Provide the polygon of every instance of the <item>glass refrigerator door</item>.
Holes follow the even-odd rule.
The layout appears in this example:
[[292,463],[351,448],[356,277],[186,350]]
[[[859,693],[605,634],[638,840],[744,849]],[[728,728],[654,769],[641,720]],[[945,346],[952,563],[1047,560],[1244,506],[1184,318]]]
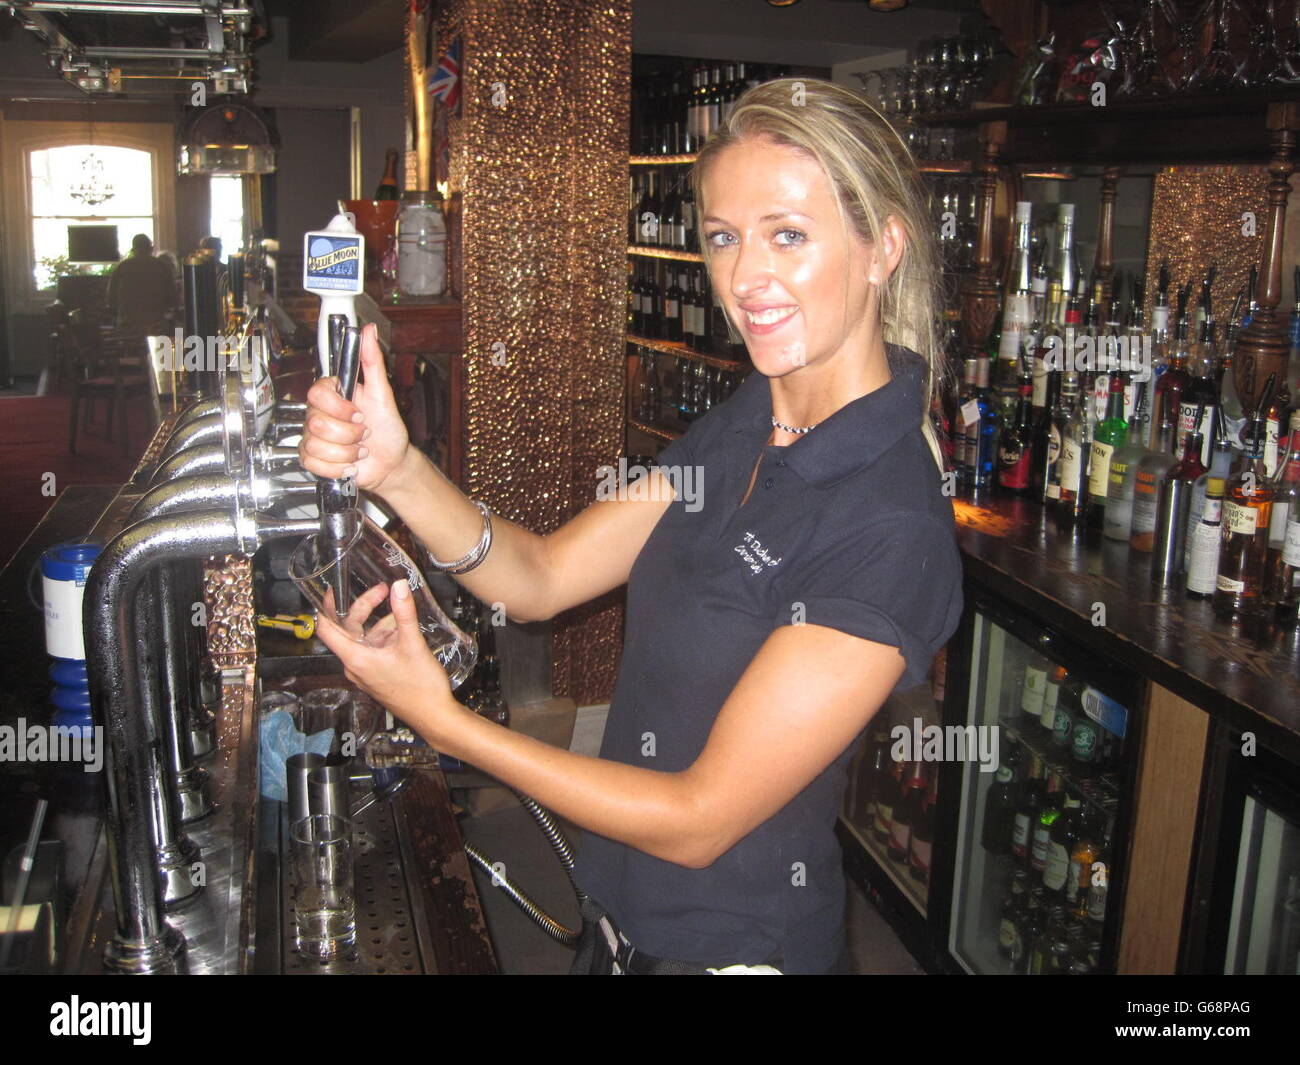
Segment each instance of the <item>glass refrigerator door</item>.
[[1113,855],[1122,850],[1127,805],[1122,801],[1132,739],[1130,708],[1136,701],[1137,679],[1107,670],[1026,619],[998,609],[995,617],[981,607],[974,614],[964,726],[967,753],[949,752],[963,761],[949,945],[954,960],[971,973],[1087,974],[1109,971],[1114,952],[1116,870]]
[[1231,974],[1277,974],[1300,975],[1300,804],[1284,803],[1251,788],[1245,801],[1224,972]]

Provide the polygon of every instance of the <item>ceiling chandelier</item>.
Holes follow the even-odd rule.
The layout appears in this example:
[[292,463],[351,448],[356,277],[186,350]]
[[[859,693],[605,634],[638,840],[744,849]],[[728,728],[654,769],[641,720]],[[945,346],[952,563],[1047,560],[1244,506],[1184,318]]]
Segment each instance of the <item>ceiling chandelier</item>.
[[70,196],[88,206],[96,206],[112,198],[115,194],[114,186],[107,180],[104,170],[104,162],[92,149],[82,160],[79,178],[72,184],[69,190]]

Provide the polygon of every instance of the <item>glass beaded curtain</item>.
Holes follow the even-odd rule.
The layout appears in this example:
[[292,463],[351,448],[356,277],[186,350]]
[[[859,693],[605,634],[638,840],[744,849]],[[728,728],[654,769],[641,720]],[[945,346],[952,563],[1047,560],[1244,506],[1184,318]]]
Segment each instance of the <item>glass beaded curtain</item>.
[[[466,444],[464,490],[507,518],[541,534],[552,530],[594,501],[598,466],[616,462],[622,442],[623,347],[626,265],[625,223],[631,55],[631,0],[525,0],[507,5],[483,0],[452,0],[440,8],[439,50],[459,34],[463,41],[461,116],[450,118],[450,190],[464,194],[463,237]],[[553,692],[574,698],[579,705],[606,701],[612,694],[620,646],[622,599],[617,592],[556,619],[553,642]]]

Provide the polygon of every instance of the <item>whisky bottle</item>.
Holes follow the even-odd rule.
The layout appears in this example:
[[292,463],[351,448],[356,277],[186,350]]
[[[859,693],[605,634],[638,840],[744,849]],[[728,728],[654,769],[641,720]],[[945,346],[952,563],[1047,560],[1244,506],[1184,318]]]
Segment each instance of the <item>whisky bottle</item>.
[[1264,421],[1257,415],[1249,430],[1246,450],[1225,487],[1223,528],[1213,609],[1221,618],[1228,619],[1256,612],[1264,606],[1273,487],[1266,475],[1264,463]]

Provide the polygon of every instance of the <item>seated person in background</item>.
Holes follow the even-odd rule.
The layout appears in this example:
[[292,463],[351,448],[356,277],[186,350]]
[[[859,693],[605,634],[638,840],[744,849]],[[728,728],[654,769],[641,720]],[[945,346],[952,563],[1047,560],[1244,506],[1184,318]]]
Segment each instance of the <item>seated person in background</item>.
[[120,330],[149,335],[160,335],[171,332],[170,316],[176,301],[175,276],[168,261],[153,256],[152,240],[146,234],[137,234],[132,240],[132,251],[112,269],[108,289],[108,303]]

